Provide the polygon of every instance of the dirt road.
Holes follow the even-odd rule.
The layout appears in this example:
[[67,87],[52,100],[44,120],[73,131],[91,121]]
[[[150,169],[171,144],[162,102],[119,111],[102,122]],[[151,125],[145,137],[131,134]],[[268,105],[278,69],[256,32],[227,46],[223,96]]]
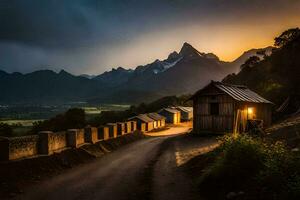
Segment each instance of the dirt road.
[[128,199],[133,200],[137,199],[142,200],[152,199],[159,200],[200,199],[194,189],[190,182],[186,177],[184,173],[180,171],[178,167],[192,157],[208,150],[216,145],[216,141],[212,138],[208,139],[188,136],[182,133],[188,131],[189,127],[175,127],[168,129],[168,133],[172,132],[174,135],[147,138],[125,146],[91,163],[74,168],[67,172],[51,179],[25,191],[23,195],[17,197],[17,199],[33,199],[52,200],[61,199],[66,200],[73,199],[80,200],[84,199],[123,200]]

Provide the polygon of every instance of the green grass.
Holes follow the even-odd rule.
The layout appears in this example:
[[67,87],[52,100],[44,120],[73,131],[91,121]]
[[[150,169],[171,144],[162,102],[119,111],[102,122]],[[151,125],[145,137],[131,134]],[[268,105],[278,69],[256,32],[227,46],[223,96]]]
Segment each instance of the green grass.
[[14,127],[13,130],[13,136],[15,137],[28,135],[28,133],[31,129],[33,127],[29,126],[22,126],[18,127]]
[[34,119],[35,120],[29,119],[25,119],[27,120],[0,120],[0,123],[4,123],[12,126],[17,125],[19,125],[28,127],[34,125],[32,124],[39,121],[43,121],[43,119],[36,119],[38,120]]

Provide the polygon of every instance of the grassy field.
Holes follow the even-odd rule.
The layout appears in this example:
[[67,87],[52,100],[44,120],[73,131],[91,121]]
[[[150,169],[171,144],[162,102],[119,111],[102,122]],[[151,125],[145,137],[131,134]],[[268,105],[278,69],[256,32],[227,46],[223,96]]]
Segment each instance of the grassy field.
[[105,105],[97,106],[87,106],[81,107],[85,112],[87,115],[90,114],[99,114],[103,111],[120,111],[124,110],[129,109],[130,105],[126,105],[112,104],[103,104]]
[[18,125],[26,127],[30,127],[34,124],[33,123],[40,121],[42,121],[45,119],[26,119],[24,120],[0,120],[0,123],[3,123],[8,124],[14,126],[14,125]]
[[[71,105],[64,105],[62,106],[9,106],[0,108],[0,123],[4,123],[10,125],[13,129],[13,136],[20,136],[27,135],[30,130],[35,122],[42,121],[53,117],[59,114],[63,113],[67,110],[77,106]],[[98,115],[103,111],[122,111],[128,109],[130,105],[106,104],[101,105],[80,105],[79,107],[85,111],[86,116],[86,120],[89,120]]]

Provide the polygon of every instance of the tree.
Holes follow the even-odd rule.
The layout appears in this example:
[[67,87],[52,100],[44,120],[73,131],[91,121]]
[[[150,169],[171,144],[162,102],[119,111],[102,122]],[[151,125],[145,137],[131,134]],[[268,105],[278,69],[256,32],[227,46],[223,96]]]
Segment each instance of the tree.
[[247,59],[249,60],[246,60],[244,64],[241,65],[241,69],[250,68],[257,64],[260,60],[261,59],[257,56],[252,56]]
[[279,36],[275,38],[275,43],[273,44],[277,47],[282,47],[294,40],[300,36],[300,29],[298,28],[291,28],[293,29],[289,29],[285,31]]
[[31,133],[37,133],[40,131],[61,131],[74,128],[83,128],[86,124],[85,114],[84,110],[76,108],[71,108],[73,109],[69,109],[65,114],[60,114],[50,119],[36,123],[33,126]]
[[3,123],[0,123],[0,136],[3,136],[8,137],[12,136],[13,132],[12,128],[7,124]]

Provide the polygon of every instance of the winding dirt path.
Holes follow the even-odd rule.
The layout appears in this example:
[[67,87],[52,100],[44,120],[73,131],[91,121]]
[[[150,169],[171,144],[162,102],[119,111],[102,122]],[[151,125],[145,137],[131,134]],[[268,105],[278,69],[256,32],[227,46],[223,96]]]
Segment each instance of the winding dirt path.
[[146,138],[123,147],[91,163],[76,167],[65,173],[53,178],[25,191],[22,196],[17,196],[16,199],[31,199],[54,200],[58,199],[69,200],[86,199],[91,200],[95,199],[114,200],[133,200],[137,199],[142,200],[164,200],[201,199],[194,190],[195,189],[187,178],[184,173],[178,170],[178,166],[192,157],[203,152],[206,148],[213,148],[216,143],[215,139],[210,139],[191,137],[184,134],[190,129],[186,126],[181,127],[171,127],[166,133],[172,132],[172,135]]

